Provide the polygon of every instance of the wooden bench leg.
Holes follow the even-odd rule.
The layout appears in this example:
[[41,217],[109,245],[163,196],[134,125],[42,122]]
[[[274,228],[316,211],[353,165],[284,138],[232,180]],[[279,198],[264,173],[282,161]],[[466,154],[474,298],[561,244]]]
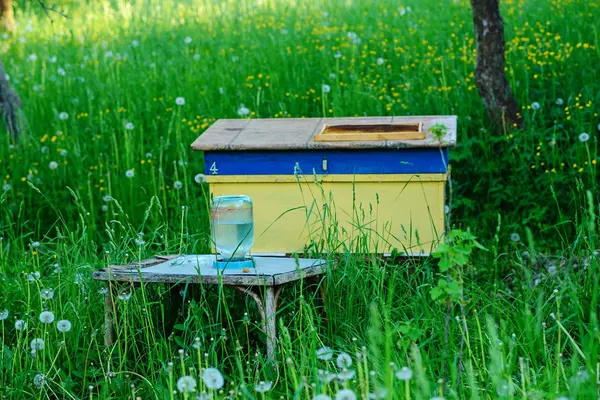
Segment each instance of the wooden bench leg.
[[275,353],[277,336],[276,321],[277,304],[276,299],[276,289],[272,286],[266,287],[265,300],[265,321],[264,321],[266,337],[266,343],[267,357],[272,363],[275,359]]
[[104,342],[106,346],[112,346],[114,337],[114,327],[113,323],[114,315],[114,307],[115,307],[112,294],[111,286],[108,282],[105,295],[105,317],[104,338]]

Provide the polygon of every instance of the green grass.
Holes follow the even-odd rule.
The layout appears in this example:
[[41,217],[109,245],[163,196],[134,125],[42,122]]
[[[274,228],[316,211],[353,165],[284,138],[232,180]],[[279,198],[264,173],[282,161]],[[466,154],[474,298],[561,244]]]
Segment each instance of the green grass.
[[[51,13],[52,21],[31,1],[17,11],[18,31],[0,41],[1,59],[21,99],[27,126],[18,144],[0,135],[0,309],[10,312],[0,323],[0,395],[9,398],[113,399],[140,398],[194,398],[203,391],[202,368],[217,367],[225,377],[225,386],[213,398],[313,398],[317,393],[335,394],[348,387],[360,398],[385,387],[387,399],[470,398],[597,398],[600,381],[598,309],[597,215],[598,209],[597,173],[600,91],[598,2],[575,1],[503,1],[507,41],[507,74],[523,110],[525,129],[499,136],[491,130],[473,80],[475,46],[468,1],[315,1],[300,5],[290,1],[241,2],[202,0],[173,3],[143,0],[129,4],[117,1],[63,4],[67,19]],[[237,118],[241,107],[249,108],[251,118],[386,115],[454,114],[459,116],[458,147],[451,152],[452,183],[451,224],[456,229],[438,267],[436,259],[383,261],[378,256],[323,255],[338,266],[327,273],[324,304],[311,288],[296,286],[284,291],[277,368],[265,362],[258,312],[250,302],[221,287],[182,288],[145,286],[120,303],[116,345],[103,347],[103,295],[91,276],[92,269],[158,254],[208,251],[205,186],[193,180],[202,170],[202,154],[190,151],[189,144],[217,118]],[[353,358],[354,379],[324,383],[318,371],[341,372],[334,360],[343,350]],[[57,320],[70,320],[73,328],[64,334],[39,319],[41,311],[52,311]],[[172,391],[182,375],[195,376],[199,388],[193,396]],[[318,360],[315,351],[327,345],[336,351],[332,361]],[[404,365],[412,369],[413,378],[405,382],[394,376]],[[261,381],[273,382],[273,390],[259,394],[253,387]],[[46,345],[32,357],[30,342],[42,337]],[[52,300],[40,297],[43,288],[55,289]],[[478,249],[466,229],[473,233],[487,250]],[[34,383],[37,373],[46,376],[40,390]],[[28,323],[24,331],[14,329],[17,318]],[[578,139],[584,131],[591,137],[585,143]]]

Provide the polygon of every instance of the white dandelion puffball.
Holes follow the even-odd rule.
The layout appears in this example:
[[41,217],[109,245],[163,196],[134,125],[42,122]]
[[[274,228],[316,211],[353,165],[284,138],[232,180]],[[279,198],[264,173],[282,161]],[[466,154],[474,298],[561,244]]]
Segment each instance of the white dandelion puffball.
[[68,320],[61,320],[57,322],[56,326],[58,331],[62,333],[65,333],[70,331],[72,327],[72,323]]
[[28,58],[29,61],[33,61],[32,62],[37,60],[37,55],[35,54],[30,54]]
[[531,106],[530,104],[532,110],[539,110],[540,108],[540,104],[537,102],[533,102],[532,104],[531,102]]
[[182,97],[177,97],[175,100],[176,105],[177,105],[181,106],[185,104],[185,99]]
[[511,241],[515,242],[516,243],[520,241],[520,235],[517,233],[512,233],[510,236]]
[[199,61],[201,59],[201,55],[196,53],[196,54],[193,55],[193,60],[195,61]]
[[356,400],[357,398],[354,392],[350,389],[343,389],[339,391],[338,391],[335,396],[335,400]]
[[219,92],[222,96],[225,92],[225,89],[222,87],[219,88]]
[[[38,248],[40,246],[40,242],[39,241],[35,241],[31,243],[31,247],[36,248]],[[34,274],[38,279],[40,277],[40,273],[38,271],[34,271],[33,275]]]
[[54,170],[58,168],[58,163],[55,161],[51,161],[49,164],[49,168],[52,170]]
[[45,300],[49,300],[53,298],[54,296],[54,290],[51,288],[47,288],[49,289],[42,289],[40,293],[40,296]]
[[175,189],[179,190],[183,188],[183,183],[180,181],[175,181],[173,186],[174,186]]
[[122,301],[128,301],[131,297],[131,293],[123,293],[119,295],[118,294],[118,299]]
[[125,176],[128,178],[133,178],[135,174],[134,170],[132,169],[130,169],[126,171]]
[[60,112],[58,116],[60,120],[67,120],[69,118],[69,114],[65,112]]
[[128,130],[133,130],[135,126],[134,125],[134,124],[130,122],[126,122],[125,125],[125,129]]
[[9,315],[9,311],[6,309],[4,309],[4,310],[0,312],[0,321],[5,320],[7,319]]
[[250,110],[243,104],[241,104],[238,110],[238,115],[244,117],[242,116],[246,116],[250,114]]
[[53,56],[48,59],[50,63],[56,63],[57,61],[57,57],[55,56]]
[[62,68],[59,67],[57,70],[58,75],[63,76],[67,75],[66,74],[66,71]]
[[338,368],[347,368],[351,366],[353,362],[349,354],[343,352],[338,355],[336,362]]
[[563,99],[561,98],[557,98],[555,104],[559,106],[562,106],[564,103]]
[[336,79],[337,77],[338,76],[334,73],[330,73],[329,76],[330,79]]
[[177,383],[177,387],[180,393],[186,393],[195,392],[197,384],[196,380],[193,377],[189,376],[183,376],[178,379]]
[[223,387],[224,383],[224,379],[221,373],[218,369],[214,368],[208,368],[203,371],[202,378],[207,388],[213,390],[217,390]]
[[192,38],[188,36],[184,38],[184,43],[186,44],[190,44],[192,42]]
[[323,93],[330,93],[331,89],[330,85],[326,84],[324,84],[323,83],[322,88]]
[[11,185],[7,183],[2,186],[3,191],[9,191],[11,189]]
[[45,311],[41,313],[40,312],[39,318],[42,323],[49,324],[53,322],[55,318],[54,314],[50,311]]
[[350,380],[354,378],[356,374],[354,370],[352,370],[344,369],[342,372],[338,373],[337,378],[343,381],[345,381]]
[[325,394],[318,394],[311,399],[314,400],[332,400],[331,397]]
[[382,57],[378,58],[376,62],[377,62],[377,65],[383,65],[385,62],[384,58],[380,58]]
[[30,343],[30,348],[35,351],[38,351],[43,349],[45,344],[43,339],[39,338],[34,338]]
[[498,384],[496,388],[496,390],[497,394],[501,397],[512,397],[512,394],[513,396],[515,390],[513,384],[510,382],[505,380],[501,380]]
[[342,57],[342,53],[338,51],[334,54],[334,58],[339,59]]
[[333,350],[329,347],[325,346],[318,349],[317,348],[316,354],[317,358],[321,360],[327,361],[332,359],[333,355]]
[[268,382],[262,381],[260,381],[255,387],[256,392],[263,393],[270,391],[272,389],[273,383],[272,381],[266,381]]
[[206,176],[203,174],[196,174],[194,178],[195,182],[199,184],[201,183],[205,183],[206,181]]
[[15,328],[17,331],[21,331],[26,329],[27,327],[27,323],[23,320],[20,319],[15,321]]
[[404,381],[407,381],[413,378],[413,372],[410,368],[406,367],[402,367],[400,370],[395,373],[397,379]]
[[579,141],[581,142],[585,142],[589,140],[590,136],[588,133],[584,132],[579,135]]
[[106,195],[102,197],[102,201],[105,202],[109,202],[111,199],[112,198],[108,195]]
[[66,157],[68,155],[68,151],[66,149],[62,149],[60,152],[60,155],[64,157]]
[[106,205],[102,205],[101,207],[101,211],[105,212],[108,211],[108,206]]
[[134,47],[138,47],[140,43],[139,42],[139,41],[134,39],[131,43],[132,46]]
[[44,385],[46,381],[46,378],[44,374],[38,373],[38,375],[37,373],[33,379],[33,382],[36,387],[36,388],[41,389]]

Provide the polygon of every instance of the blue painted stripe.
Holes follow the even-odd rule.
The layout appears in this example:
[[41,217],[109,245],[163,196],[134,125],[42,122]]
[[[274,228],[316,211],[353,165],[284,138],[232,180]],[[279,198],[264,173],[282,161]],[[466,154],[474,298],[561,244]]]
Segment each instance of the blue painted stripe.
[[[230,175],[293,175],[295,170],[303,174],[325,174],[391,174],[414,173],[445,173],[448,160],[448,149],[400,149],[398,150],[357,150],[297,151],[212,151],[204,152],[205,166],[205,174]],[[323,170],[323,159],[327,159],[327,171]]]

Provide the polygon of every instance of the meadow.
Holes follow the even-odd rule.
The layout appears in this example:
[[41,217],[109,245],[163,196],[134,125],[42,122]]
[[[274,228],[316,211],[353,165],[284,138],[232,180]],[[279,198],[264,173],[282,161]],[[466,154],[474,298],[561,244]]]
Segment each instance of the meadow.
[[[475,45],[469,1],[265,0],[114,1],[58,2],[61,12],[45,15],[36,2],[19,3],[17,32],[1,35],[0,59],[23,104],[24,129],[17,142],[5,133],[0,136],[0,397],[8,399],[267,399],[447,399],[464,398],[591,399],[600,396],[600,328],[598,322],[598,135],[600,131],[600,2],[578,0],[507,0],[502,2],[507,44],[507,75],[522,109],[524,129],[497,134],[490,125],[474,82]],[[284,291],[277,364],[267,363],[257,310],[250,302],[223,288],[190,288],[174,294],[169,286],[150,286],[119,297],[118,341],[111,347],[103,346],[103,286],[91,279],[91,272],[108,264],[130,262],[157,254],[200,253],[210,249],[202,153],[192,152],[189,144],[217,119],[446,114],[458,115],[458,147],[450,152],[452,190],[448,197],[448,242],[434,258],[415,259],[329,254],[325,302],[300,284]]]

